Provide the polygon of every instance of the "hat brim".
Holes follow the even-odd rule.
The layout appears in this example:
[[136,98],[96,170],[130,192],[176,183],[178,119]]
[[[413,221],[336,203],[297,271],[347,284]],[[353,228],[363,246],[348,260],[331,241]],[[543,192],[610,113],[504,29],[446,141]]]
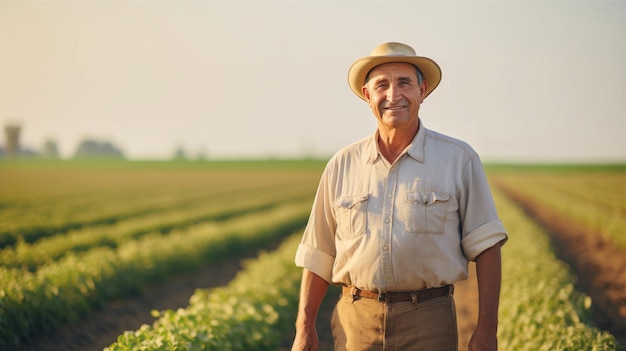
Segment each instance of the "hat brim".
[[387,63],[409,63],[418,67],[423,74],[424,78],[428,83],[425,97],[429,95],[439,84],[441,80],[441,69],[438,64],[431,59],[426,57],[416,56],[368,56],[360,59],[354,62],[350,68],[348,74],[348,82],[351,89],[354,93],[362,99],[366,100],[362,92],[362,88],[365,83],[365,80],[369,72],[376,66]]

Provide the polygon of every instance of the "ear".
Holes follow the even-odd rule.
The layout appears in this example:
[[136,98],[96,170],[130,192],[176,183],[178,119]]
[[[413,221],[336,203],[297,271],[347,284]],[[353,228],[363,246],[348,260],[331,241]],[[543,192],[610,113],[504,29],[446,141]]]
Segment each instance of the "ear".
[[370,100],[370,95],[368,90],[366,86],[367,85],[363,85],[361,89],[362,93],[368,103]]
[[423,102],[424,98],[425,98],[426,92],[428,86],[428,82],[425,80],[423,80],[421,85],[420,86],[420,95],[421,95],[420,99],[420,103]]

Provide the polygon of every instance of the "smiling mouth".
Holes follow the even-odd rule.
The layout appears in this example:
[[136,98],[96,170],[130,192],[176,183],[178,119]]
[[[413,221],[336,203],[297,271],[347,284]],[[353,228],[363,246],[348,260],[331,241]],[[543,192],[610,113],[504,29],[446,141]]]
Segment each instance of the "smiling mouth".
[[393,107],[387,107],[385,108],[386,110],[395,111],[401,110],[405,108],[405,106],[397,106]]

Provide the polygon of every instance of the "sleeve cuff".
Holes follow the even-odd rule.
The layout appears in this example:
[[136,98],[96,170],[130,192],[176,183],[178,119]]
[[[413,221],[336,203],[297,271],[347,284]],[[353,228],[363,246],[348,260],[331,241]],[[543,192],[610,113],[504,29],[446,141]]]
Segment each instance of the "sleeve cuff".
[[313,247],[303,244],[299,244],[296,254],[295,259],[296,266],[306,268],[322,278],[331,284],[332,270],[334,263],[334,257],[331,256]]
[[506,231],[500,220],[494,220],[479,227],[464,237],[462,243],[463,250],[468,260],[473,261],[484,251],[492,247],[499,242],[505,243],[508,239]]

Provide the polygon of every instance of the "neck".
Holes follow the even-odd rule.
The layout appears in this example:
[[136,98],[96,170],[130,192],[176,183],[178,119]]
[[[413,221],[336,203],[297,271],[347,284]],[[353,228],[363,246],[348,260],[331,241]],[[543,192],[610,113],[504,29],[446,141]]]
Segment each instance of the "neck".
[[419,128],[419,125],[409,130],[390,129],[379,127],[378,144],[381,154],[391,163],[393,163],[413,140]]

